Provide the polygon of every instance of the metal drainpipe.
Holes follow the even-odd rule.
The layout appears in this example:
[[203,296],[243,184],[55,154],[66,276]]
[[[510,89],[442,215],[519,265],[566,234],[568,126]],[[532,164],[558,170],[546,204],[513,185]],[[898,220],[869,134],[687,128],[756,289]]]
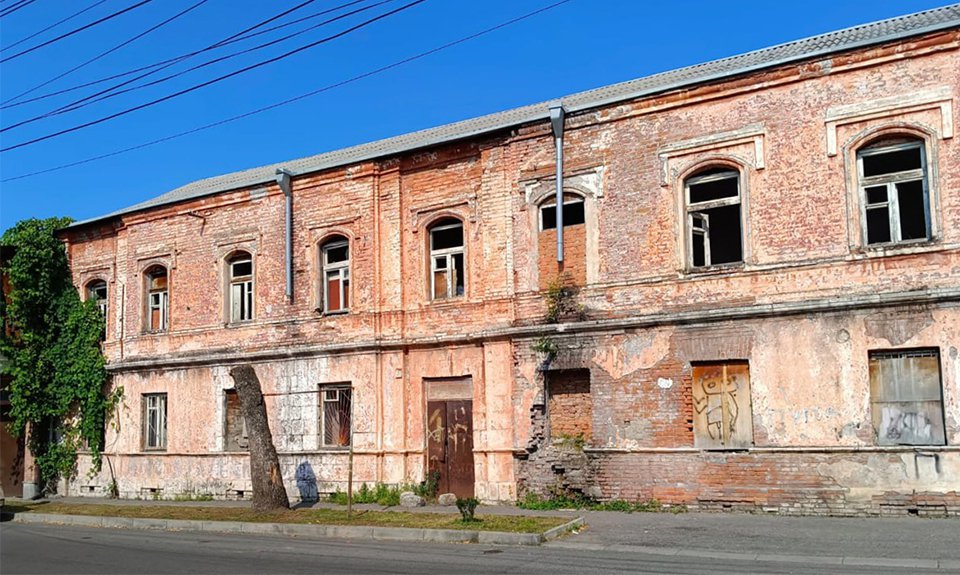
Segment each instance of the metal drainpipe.
[[551,125],[555,141],[556,155],[556,219],[557,241],[557,262],[562,264],[564,255],[563,232],[563,146],[564,120],[566,111],[562,104],[558,103],[549,108]]
[[289,303],[293,303],[293,270],[292,261],[293,257],[292,248],[292,201],[291,172],[284,169],[277,169],[276,174],[276,180],[285,196],[285,251],[286,259],[285,263],[286,279],[286,296]]

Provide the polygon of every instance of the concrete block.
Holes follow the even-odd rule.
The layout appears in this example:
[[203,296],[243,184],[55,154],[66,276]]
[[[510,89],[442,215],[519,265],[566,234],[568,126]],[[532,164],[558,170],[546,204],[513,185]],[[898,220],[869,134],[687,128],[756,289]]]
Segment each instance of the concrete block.
[[447,543],[477,543],[479,538],[478,531],[446,529],[423,529],[423,540],[428,542]]
[[495,532],[490,532],[480,531],[478,534],[478,543],[483,544],[512,545],[540,545],[542,542],[542,534]]
[[407,541],[422,541],[424,538],[424,529],[388,527],[373,527],[373,538],[377,539]]
[[204,521],[202,524],[202,530],[206,532],[235,533],[239,533],[243,531],[243,522],[225,521]]

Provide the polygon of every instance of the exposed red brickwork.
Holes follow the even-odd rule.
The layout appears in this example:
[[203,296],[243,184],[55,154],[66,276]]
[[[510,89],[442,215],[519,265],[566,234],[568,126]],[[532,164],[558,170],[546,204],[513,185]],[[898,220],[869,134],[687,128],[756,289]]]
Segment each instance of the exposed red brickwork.
[[590,374],[588,370],[564,370],[548,372],[547,377],[547,389],[548,399],[547,412],[549,417],[551,437],[555,439],[566,438],[577,438],[590,439],[592,430],[592,405],[593,399],[590,392]]
[[559,281],[564,284],[575,286],[584,286],[586,282],[586,226],[582,224],[564,227],[564,259],[562,263],[557,262],[556,255],[557,234],[555,229],[541,231],[538,236],[538,262],[539,288],[544,291],[553,283]]

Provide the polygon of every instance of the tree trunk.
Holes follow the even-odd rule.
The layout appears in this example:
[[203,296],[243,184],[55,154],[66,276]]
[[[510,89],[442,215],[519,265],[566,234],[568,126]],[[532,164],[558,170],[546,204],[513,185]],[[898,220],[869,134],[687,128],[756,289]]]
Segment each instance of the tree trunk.
[[253,368],[249,364],[231,368],[229,372],[234,381],[241,406],[241,410],[246,422],[249,437],[250,471],[253,490],[252,506],[255,511],[270,511],[289,508],[289,501],[283,482],[278,458],[270,430],[260,382]]

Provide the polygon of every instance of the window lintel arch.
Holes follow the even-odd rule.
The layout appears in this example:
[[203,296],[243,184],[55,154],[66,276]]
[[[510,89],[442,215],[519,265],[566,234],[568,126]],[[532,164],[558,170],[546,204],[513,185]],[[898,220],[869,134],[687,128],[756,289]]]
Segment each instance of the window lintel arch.
[[432,214],[421,223],[420,227],[428,233],[436,227],[458,223],[465,227],[467,218],[461,214],[457,212],[449,210],[442,210]]
[[887,122],[867,128],[851,136],[843,145],[844,156],[848,158],[857,153],[869,147],[882,143],[883,141],[900,139],[905,140],[911,139],[921,141],[928,146],[933,146],[939,137],[937,130],[921,124],[915,123],[898,121],[900,122]]
[[683,167],[676,175],[676,179],[681,186],[685,186],[689,179],[697,177],[707,172],[723,170],[736,171],[741,179],[746,179],[749,170],[755,168],[751,163],[737,156],[725,154],[713,154],[701,158]]

